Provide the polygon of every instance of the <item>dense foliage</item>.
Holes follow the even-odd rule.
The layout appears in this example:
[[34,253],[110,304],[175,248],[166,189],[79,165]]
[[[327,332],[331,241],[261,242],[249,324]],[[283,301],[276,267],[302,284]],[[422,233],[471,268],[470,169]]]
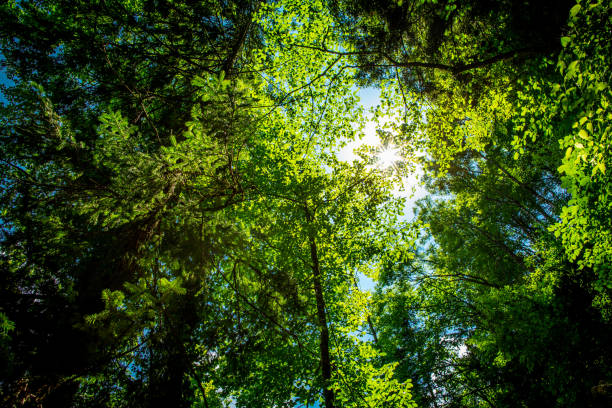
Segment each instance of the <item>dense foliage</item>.
[[612,18],[609,2],[579,3],[566,8],[544,2],[521,2],[521,11],[504,2],[398,2],[393,4],[351,2],[360,29],[354,37],[356,63],[363,66],[362,76],[371,81],[387,80],[388,106],[405,106],[404,122],[396,126],[406,155],[419,155],[425,174],[423,181],[431,195],[418,204],[411,228],[419,239],[408,260],[387,266],[382,272],[376,297],[379,346],[391,361],[399,361],[398,378],[411,378],[415,384],[414,395],[420,406],[609,406],[612,359],[610,248],[609,153],[610,41]]
[[[68,1],[10,1],[0,6],[0,32],[3,102],[0,111],[0,350],[0,400],[6,406],[339,407],[465,407],[608,406],[612,401],[612,216],[610,172],[612,12],[611,2],[360,0],[201,1],[196,3],[162,0]],[[367,119],[356,94],[356,86],[378,86],[382,97],[373,117],[386,124],[382,142],[399,147],[403,160],[389,168],[377,164],[376,148],[362,148],[355,162],[339,161],[337,151],[360,134]],[[428,194],[408,217],[394,185],[419,167]],[[366,276],[378,283],[373,294],[360,289],[359,280]]]

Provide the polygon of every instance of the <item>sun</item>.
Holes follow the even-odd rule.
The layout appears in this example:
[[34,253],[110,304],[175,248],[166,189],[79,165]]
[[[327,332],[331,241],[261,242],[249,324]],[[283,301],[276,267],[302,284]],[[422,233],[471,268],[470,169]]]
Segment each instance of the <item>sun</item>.
[[394,166],[398,162],[402,160],[402,158],[397,147],[389,145],[382,148],[377,155],[377,162],[378,166],[385,169]]

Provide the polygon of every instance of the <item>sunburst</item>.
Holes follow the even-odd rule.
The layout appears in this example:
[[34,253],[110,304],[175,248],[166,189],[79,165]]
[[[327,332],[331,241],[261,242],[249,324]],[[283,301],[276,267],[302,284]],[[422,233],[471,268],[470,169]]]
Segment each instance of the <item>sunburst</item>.
[[394,166],[402,160],[399,150],[396,146],[388,145],[382,148],[378,153],[376,157],[377,157],[377,165],[381,168],[386,169]]

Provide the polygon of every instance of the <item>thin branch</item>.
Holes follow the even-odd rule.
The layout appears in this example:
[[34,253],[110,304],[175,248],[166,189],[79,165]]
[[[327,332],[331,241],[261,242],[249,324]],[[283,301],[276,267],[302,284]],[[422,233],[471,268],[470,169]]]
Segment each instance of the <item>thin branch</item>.
[[353,66],[354,68],[377,67],[398,68],[418,68],[435,69],[450,72],[455,75],[471,70],[481,68],[502,61],[510,60],[519,56],[536,55],[540,55],[553,50],[547,47],[527,47],[504,52],[483,60],[477,61],[471,63],[451,65],[442,63],[418,61],[410,61],[402,62],[394,58],[387,53],[379,51],[338,51],[330,49],[325,46],[314,46],[298,44],[293,44],[293,46],[315,50],[329,54],[337,55],[341,57],[353,56],[378,55],[389,61],[390,64],[368,64]]

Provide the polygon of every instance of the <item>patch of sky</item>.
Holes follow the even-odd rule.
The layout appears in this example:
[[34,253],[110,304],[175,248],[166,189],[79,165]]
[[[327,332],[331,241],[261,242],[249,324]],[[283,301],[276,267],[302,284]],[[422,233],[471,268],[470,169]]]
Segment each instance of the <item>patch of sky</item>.
[[11,87],[15,86],[15,82],[10,79],[7,74],[6,67],[6,59],[2,53],[0,53],[0,103],[4,104],[8,103],[6,96],[3,91],[5,87]]

